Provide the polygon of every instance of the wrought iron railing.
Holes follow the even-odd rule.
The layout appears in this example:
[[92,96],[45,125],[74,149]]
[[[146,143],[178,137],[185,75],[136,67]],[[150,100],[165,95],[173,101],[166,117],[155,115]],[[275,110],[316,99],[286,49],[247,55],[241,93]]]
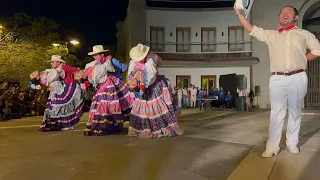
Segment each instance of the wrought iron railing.
[[175,52],[180,53],[178,52],[185,53],[224,53],[231,52],[229,53],[236,52],[251,52],[251,41],[234,41],[212,42],[173,42],[151,41],[144,41],[146,42],[141,42],[143,43],[149,46],[150,46],[151,50],[155,52],[166,52],[173,53]]

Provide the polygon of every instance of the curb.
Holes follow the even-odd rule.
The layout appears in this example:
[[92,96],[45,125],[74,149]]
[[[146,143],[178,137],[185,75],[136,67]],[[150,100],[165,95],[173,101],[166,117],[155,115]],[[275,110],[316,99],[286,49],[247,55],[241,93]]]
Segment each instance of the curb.
[[320,115],[320,111],[319,113],[312,112],[314,113],[301,113],[301,115],[306,116]]

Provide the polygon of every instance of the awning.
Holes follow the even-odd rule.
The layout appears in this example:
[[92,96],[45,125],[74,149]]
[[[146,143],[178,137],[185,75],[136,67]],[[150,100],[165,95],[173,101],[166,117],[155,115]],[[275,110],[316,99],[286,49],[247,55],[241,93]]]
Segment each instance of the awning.
[[251,66],[254,64],[258,64],[260,60],[256,57],[249,56],[252,54],[250,53],[242,53],[236,54],[232,53],[203,54],[188,54],[168,53],[157,53],[163,60],[162,67],[186,67],[190,68],[195,67],[193,68],[204,67],[232,67],[247,66]]

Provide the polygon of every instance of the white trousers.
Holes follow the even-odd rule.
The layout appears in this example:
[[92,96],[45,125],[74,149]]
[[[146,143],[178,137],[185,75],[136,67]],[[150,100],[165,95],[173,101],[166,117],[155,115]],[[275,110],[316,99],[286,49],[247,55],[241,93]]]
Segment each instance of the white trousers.
[[191,105],[191,107],[195,107],[194,108],[196,107],[196,103],[197,99],[196,101],[196,95],[191,95],[190,101]]
[[180,96],[178,96],[178,105],[181,109],[182,105],[182,97]]
[[270,99],[271,107],[270,121],[269,134],[269,138],[267,144],[267,149],[273,150],[278,149],[281,138],[283,127],[284,120],[288,107],[288,120],[286,138],[286,146],[297,146],[299,139],[299,133],[301,121],[301,114],[302,104],[307,92],[307,85],[308,81],[307,76],[305,72],[301,72],[290,76],[278,75],[272,75],[269,82]]

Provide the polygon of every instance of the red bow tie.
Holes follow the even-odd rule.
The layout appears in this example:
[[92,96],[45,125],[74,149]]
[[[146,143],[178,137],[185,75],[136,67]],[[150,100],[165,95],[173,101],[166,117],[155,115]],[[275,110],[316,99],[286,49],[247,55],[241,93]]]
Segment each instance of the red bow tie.
[[281,33],[284,31],[288,31],[296,28],[296,26],[294,25],[293,25],[286,27],[282,27],[278,29],[278,32]]

